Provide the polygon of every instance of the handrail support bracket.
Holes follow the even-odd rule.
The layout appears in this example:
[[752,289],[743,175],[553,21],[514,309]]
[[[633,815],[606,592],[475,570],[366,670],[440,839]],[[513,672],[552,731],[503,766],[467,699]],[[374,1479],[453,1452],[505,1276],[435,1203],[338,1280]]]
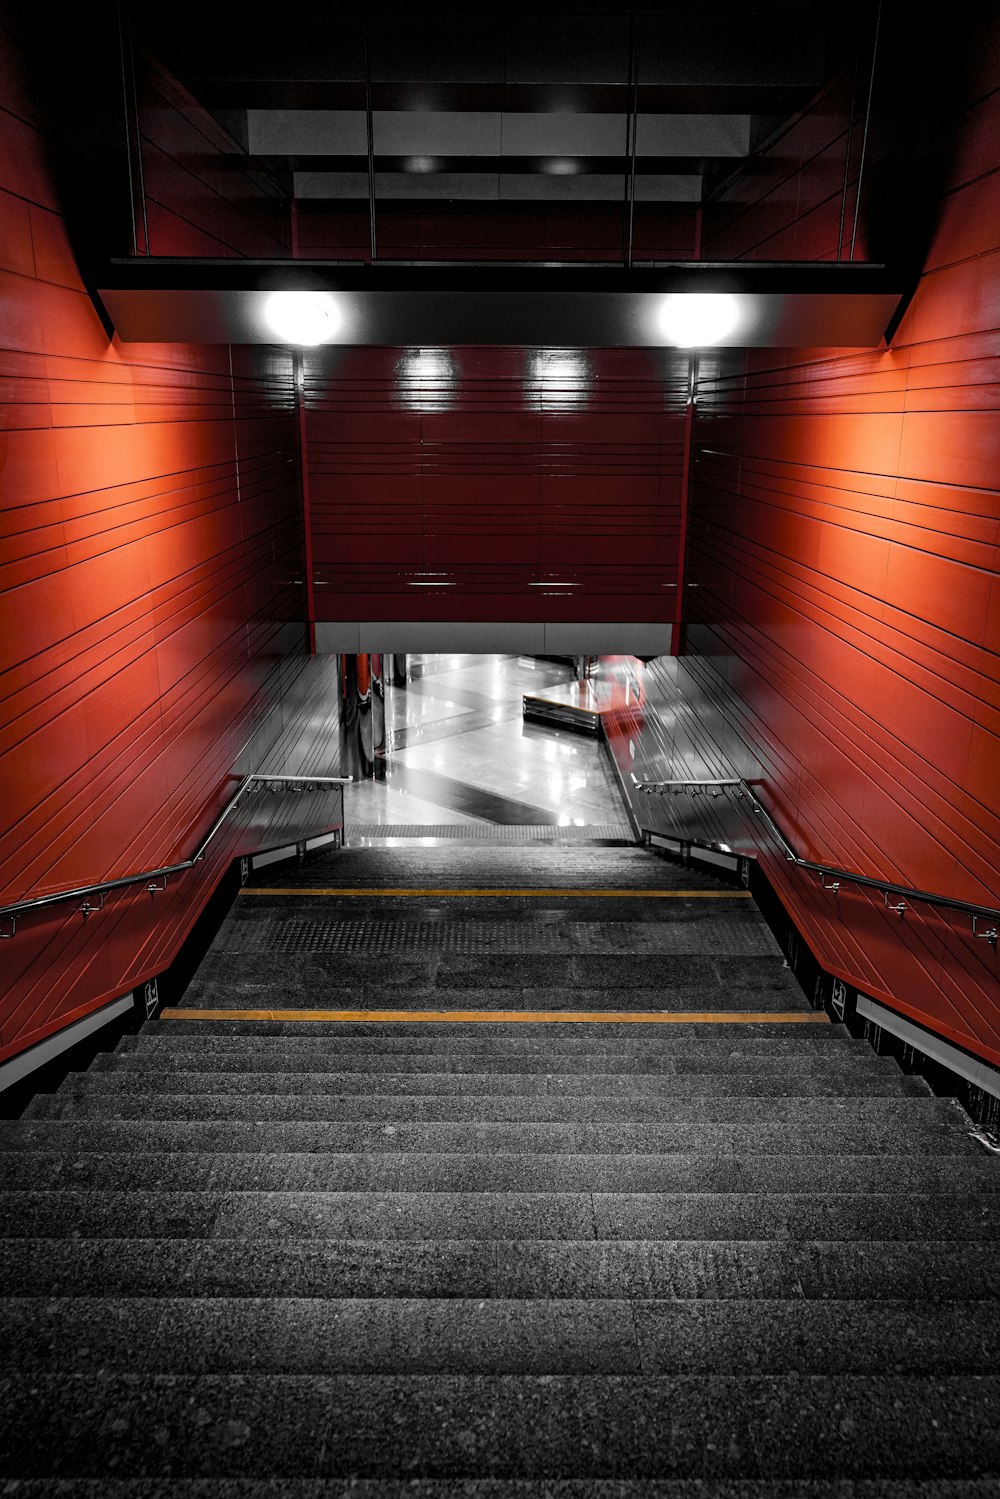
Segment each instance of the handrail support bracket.
[[984,931],[978,930],[978,917],[974,913],[971,918],[972,933],[975,938],[988,941],[994,952],[997,950],[998,940],[1000,937],[1000,931],[995,924],[991,929]]

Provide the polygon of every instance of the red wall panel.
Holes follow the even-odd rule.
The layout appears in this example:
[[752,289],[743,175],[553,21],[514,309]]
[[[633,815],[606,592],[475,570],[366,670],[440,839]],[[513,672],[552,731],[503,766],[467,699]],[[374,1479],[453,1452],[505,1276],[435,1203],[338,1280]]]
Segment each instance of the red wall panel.
[[140,50],[136,55],[137,149],[136,184],[145,200],[145,213],[137,211],[138,250],[155,255],[265,257],[283,257],[291,254],[291,203],[259,169],[255,169],[239,146],[223,130],[152,57]]
[[[779,138],[753,160],[752,169],[739,171],[705,207],[703,214],[702,259],[804,260],[827,259],[848,258],[853,222],[854,194],[863,136],[862,102],[854,96],[850,75],[835,79],[814,102],[788,123]],[[865,258],[861,241],[856,246],[856,258]],[[857,129],[851,130],[852,106]],[[842,208],[845,228],[841,237]]]
[[[948,172],[929,186],[939,197],[919,207],[931,224],[925,268],[890,350],[858,355],[831,350],[758,352],[719,362],[701,378],[688,558],[688,653],[682,664],[682,688],[703,721],[716,729],[727,764],[760,783],[765,801],[802,855],[983,904],[999,905],[997,774],[1000,769],[1000,619],[997,612],[1000,515],[996,330],[1000,323],[1000,232],[998,228],[1000,81],[978,66],[976,88],[955,107]],[[835,898],[770,851],[767,870],[821,961],[832,971],[994,1063],[1000,1063],[997,956],[961,916],[914,907],[902,921],[875,896],[843,888]],[[772,191],[759,193],[760,183],[790,181],[788,156],[729,191],[731,211],[713,221],[707,251],[751,255],[777,243]],[[800,164],[795,212],[781,231],[788,237],[814,205]],[[986,26],[966,43],[976,62],[1000,56],[992,30]],[[876,184],[890,177],[894,157],[881,155],[878,135],[868,170]],[[838,129],[835,111],[828,115],[832,146]]]
[[[270,350],[111,345],[79,278],[50,173],[62,146],[24,90],[0,98],[0,135],[17,149],[1,155],[0,386],[4,393],[0,434],[0,767],[5,813],[0,841],[0,903],[173,862],[190,855],[246,770],[329,772],[338,700],[328,664],[307,659],[303,646],[302,534],[294,392],[290,358]],[[154,897],[142,890],[117,892],[86,922],[71,904],[20,920],[15,938],[0,943],[0,1061],[167,967],[234,853],[295,835],[301,817],[291,798],[249,798],[203,864]],[[335,816],[332,799],[297,798],[319,825]],[[0,36],[0,55],[16,53],[16,39]],[[17,76],[31,79],[30,58]]]
[[[423,204],[418,210],[409,204],[376,204],[376,234],[378,259],[495,260],[549,259],[574,262],[621,262],[627,237],[622,205],[570,207],[505,204],[501,208],[490,205]],[[297,204],[296,254],[303,258],[338,258],[366,260],[370,253],[370,225],[367,203],[346,207],[332,202],[304,200]],[[636,205],[633,227],[633,255],[636,260],[696,259],[696,205]]]
[[676,586],[684,412],[683,360],[636,350],[574,353],[567,374],[539,378],[533,350],[461,348],[448,353],[447,378],[433,379],[435,353],[423,384],[407,377],[406,351],[381,349],[310,355],[306,363],[307,435],[317,611],[319,619],[665,621],[671,619]]

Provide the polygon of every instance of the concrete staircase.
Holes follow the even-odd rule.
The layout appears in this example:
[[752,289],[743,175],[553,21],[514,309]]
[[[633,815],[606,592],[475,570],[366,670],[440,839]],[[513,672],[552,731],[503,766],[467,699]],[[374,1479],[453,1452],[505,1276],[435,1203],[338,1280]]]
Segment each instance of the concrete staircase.
[[[723,1499],[983,1498],[1000,1493],[1000,1165],[970,1138],[966,1116],[836,1026],[814,1022],[753,905],[714,881],[629,847],[457,846],[357,850],[256,877],[281,888],[450,890],[421,896],[243,895],[184,1000],[205,1018],[156,1020],[0,1130],[0,1494],[299,1495]],[[245,1020],[230,1011],[344,1010],[601,1012],[598,1022]],[[626,1024],[613,1017],[622,1010],[705,1015],[699,1022]],[[801,1016],[801,1021],[712,1022],[713,1012]],[[546,888],[545,896],[458,892]]]

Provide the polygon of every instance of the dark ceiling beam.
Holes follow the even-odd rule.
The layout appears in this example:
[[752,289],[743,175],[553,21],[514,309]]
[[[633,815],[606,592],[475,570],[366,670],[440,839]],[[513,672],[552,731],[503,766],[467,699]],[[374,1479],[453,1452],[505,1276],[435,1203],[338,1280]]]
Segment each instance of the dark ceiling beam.
[[[541,175],[592,175],[624,171],[626,159],[623,155],[602,157],[557,155],[547,156],[434,156],[432,167],[417,167],[413,155],[376,155],[374,159],[376,171],[406,173],[417,176],[451,172],[534,173]],[[367,157],[362,155],[270,155],[258,153],[251,159],[267,167],[307,172],[362,172],[367,170]],[[668,156],[636,156],[636,175],[665,174],[701,175],[721,159],[714,157]],[[731,166],[733,157],[720,158]]]
[[344,319],[334,343],[398,346],[483,344],[562,347],[661,347],[667,342],[658,331],[657,314],[667,293],[724,292],[736,297],[744,314],[739,336],[727,341],[742,346],[876,347],[899,301],[899,288],[883,266],[855,263],[677,263],[656,267],[601,267],[351,265],[333,262],[163,259],[150,257],[112,261],[100,283],[100,298],[124,341],[275,343],[263,317],[267,294],[277,290],[312,290],[334,295]]
[[[457,82],[372,82],[372,104],[377,110],[404,110],[427,107],[429,93],[433,95],[435,108],[454,110],[544,111],[558,106],[582,112],[627,112],[629,93],[627,85],[563,84],[464,84]],[[188,84],[207,108],[284,109],[364,109],[364,80],[322,80],[306,81],[251,78],[243,79],[191,79]],[[639,110],[658,113],[771,114],[793,113],[814,95],[815,86],[783,87],[720,85],[639,85]]]

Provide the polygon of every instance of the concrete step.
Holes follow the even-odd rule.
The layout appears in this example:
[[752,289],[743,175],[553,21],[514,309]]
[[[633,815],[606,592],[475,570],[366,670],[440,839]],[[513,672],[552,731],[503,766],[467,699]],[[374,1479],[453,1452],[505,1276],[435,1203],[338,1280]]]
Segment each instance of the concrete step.
[[[595,982],[513,986],[508,982],[481,988],[467,979],[454,983],[430,968],[394,983],[380,983],[372,977],[372,962],[367,963],[367,976],[351,980],[333,961],[316,958],[283,964],[273,959],[274,974],[261,973],[237,955],[226,955],[221,976],[196,978],[184,994],[184,1009],[217,1012],[331,1010],[359,1015],[386,1010],[489,1013],[573,1010],[607,1013],[605,1024],[623,1024],[615,1016],[644,1010],[661,1015],[684,1016],[739,1012],[764,1018],[737,1021],[740,1036],[786,1034],[792,1022],[765,1018],[796,1013],[805,1025],[818,1024],[797,983],[763,983],[743,989],[733,979],[723,982],[712,967],[692,979],[633,987],[624,975],[621,982],[595,986]],[[669,1019],[670,1035],[707,1036],[734,1022]],[[201,1018],[196,1021],[168,1021],[172,1025],[226,1024]],[[318,1031],[323,1022],[309,1021],[309,1030]],[[274,1022],[236,1021],[241,1026]],[[546,1028],[553,1031],[561,1022],[552,1020]],[[480,1028],[503,1021],[480,1021]],[[365,1019],[347,1024],[379,1024]],[[533,1021],[519,1021],[519,1028],[527,1028]],[[662,1035],[664,1021],[654,1027]]]
[[503,952],[469,955],[434,953],[422,956],[324,951],[276,953],[263,932],[238,932],[231,929],[201,964],[194,984],[226,990],[249,983],[267,987],[273,996],[272,1005],[290,1002],[296,993],[307,996],[310,1006],[331,1005],[326,993],[331,989],[381,1008],[390,990],[454,992],[467,1000],[497,991],[522,998],[506,1008],[550,1008],[560,994],[614,995],[613,1008],[644,1008],[635,1001],[640,992],[656,991],[662,999],[647,1007],[660,1008],[673,993],[722,988],[737,1007],[757,1009],[762,994],[779,994],[806,1009],[801,989],[780,956],[713,953],[711,935],[706,931],[698,951],[636,954],[630,952],[527,954]]
[[[591,970],[574,972],[573,960],[561,959],[561,972],[543,976],[523,975],[520,984],[501,961],[494,970],[453,972],[439,959],[392,965],[383,972],[382,960],[350,965],[335,955],[303,957],[236,952],[207,957],[183,997],[183,1007],[204,1010],[326,1010],[358,1012],[398,1009],[413,1010],[532,1011],[584,1010],[608,1012],[610,1024],[618,1012],[650,1011],[668,1014],[799,1012],[806,1021],[814,1014],[788,970],[769,958],[764,969],[756,969],[748,958],[746,980],[720,970],[721,959],[683,957],[675,960],[669,973],[650,974],[648,983],[623,970],[601,982]],[[750,1028],[769,1024],[771,1034],[776,1022],[740,1021],[740,1034],[752,1033]],[[698,1026],[698,1021],[672,1021],[672,1025]],[[171,1027],[185,1022],[169,1020]]]
[[227,1190],[183,1191],[136,1188],[128,1191],[71,1189],[0,1192],[0,1236],[7,1238],[233,1238],[252,1242],[260,1238],[433,1239],[773,1240],[935,1240],[991,1244],[1000,1239],[1000,1194],[859,1192],[601,1193],[594,1191],[534,1192],[371,1192]]
[[[369,1499],[996,1499],[995,1479],[832,1479],[615,1479],[521,1480],[478,1478],[458,1479],[382,1479],[351,1479],[349,1490],[327,1479],[284,1480],[280,1490],[291,1499]],[[58,1499],[163,1499],[164,1487],[158,1479],[59,1479]],[[233,1479],[210,1479],[212,1499],[275,1499],[276,1487],[273,1480],[245,1478]],[[53,1492],[50,1480],[0,1480],[0,1499],[51,1499]],[[202,1479],[169,1479],[169,1499],[207,1499],[206,1484]]]
[[[610,1009],[600,1022],[489,1021],[281,1021],[204,1018],[151,1020],[144,1024],[140,1038],[186,1038],[193,1046],[210,1037],[272,1037],[307,1038],[314,1042],[329,1038],[445,1039],[518,1038],[549,1040],[562,1037],[577,1041],[587,1029],[604,1041],[645,1042],[681,1047],[703,1042],[744,1050],[769,1051],[772,1043],[794,1049],[844,1043],[852,1049],[868,1044],[854,1040],[843,1025],[810,1022],[810,1012],[802,1010],[802,1024],[777,1021],[751,1022],[626,1022],[614,1019],[616,1012]],[[654,1012],[669,1013],[656,1004]],[[406,1009],[417,1008],[408,1000]],[[188,995],[182,1002],[188,1008]]]
[[85,1076],[88,1092],[127,1093],[247,1094],[260,1092],[296,1094],[519,1095],[664,1095],[676,1098],[719,1097],[927,1097],[931,1090],[922,1078],[904,1075],[886,1058],[883,1067],[874,1068],[822,1069],[814,1073],[667,1073],[590,1071],[573,1074],[561,1069],[548,1075],[541,1071],[325,1071],[255,1072],[249,1071],[129,1069],[125,1067],[92,1068]]
[[[996,1499],[995,1479],[846,1479],[842,1478],[790,1480],[776,1479],[566,1479],[522,1480],[478,1478],[428,1479],[382,1479],[351,1479],[349,1488],[328,1479],[297,1479],[281,1482],[281,1493],[292,1499],[411,1499]],[[168,1491],[158,1479],[59,1479],[58,1499],[162,1499],[166,1491],[172,1499],[209,1499],[205,1480],[170,1478]],[[272,1479],[210,1479],[212,1499],[276,1499],[276,1484]],[[0,1499],[52,1499],[53,1489],[50,1480],[0,1480]]]
[[299,1065],[310,1073],[404,1074],[415,1073],[572,1074],[576,1073],[746,1076],[751,1077],[786,1076],[900,1075],[897,1064],[890,1057],[879,1057],[869,1048],[856,1051],[838,1049],[826,1057],[814,1054],[775,1056],[754,1054],[744,1058],[714,1051],[678,1055],[663,1051],[613,1052],[592,1043],[588,1051],[564,1051],[557,1045],[503,1054],[479,1051],[426,1053],[422,1051],[378,1053],[346,1052],[334,1045],[303,1055],[258,1044],[239,1049],[211,1050],[118,1051],[97,1056],[88,1071],[163,1075],[171,1073],[293,1073]]
[[22,1115],[24,1121],[57,1120],[238,1122],[359,1122],[374,1125],[401,1122],[483,1123],[508,1121],[570,1123],[594,1121],[694,1125],[799,1126],[810,1128],[817,1139],[827,1130],[852,1125],[883,1131],[895,1125],[917,1137],[925,1127],[942,1127],[965,1139],[972,1122],[953,1100],[935,1098],[926,1091],[919,1096],[835,1097],[673,1097],[662,1094],[635,1093],[555,1095],[547,1094],[432,1095],[394,1094],[185,1093],[114,1092],[106,1088],[90,1089],[84,1076],[64,1083],[57,1094],[36,1096]]
[[0,1238],[0,1283],[8,1296],[63,1297],[170,1297],[429,1298],[739,1300],[755,1299],[877,1301],[1000,1300],[993,1247],[980,1241],[765,1241],[451,1240],[278,1239],[261,1232],[250,1253],[241,1238]]
[[619,1121],[583,1122],[376,1122],[288,1122],[127,1120],[0,1120],[0,1152],[129,1153],[149,1151],[188,1153],[416,1153],[429,1154],[476,1153],[634,1155],[705,1154],[709,1155],[936,1156],[984,1158],[982,1148],[952,1117],[929,1124],[912,1118],[879,1126],[870,1121],[824,1125],[820,1130],[808,1117],[794,1124]]
[[320,1034],[260,1036],[238,1030],[232,1035],[221,1035],[193,1020],[187,1033],[174,1034],[171,1021],[161,1030],[121,1038],[114,1055],[260,1055],[268,1058],[343,1055],[468,1055],[502,1058],[510,1056],[600,1054],[617,1057],[662,1057],[681,1060],[700,1056],[742,1061],[802,1057],[819,1060],[876,1055],[865,1040],[835,1036],[831,1045],[830,1032],[836,1028],[823,1025],[784,1026],[785,1035],[742,1038],[739,1026],[720,1027],[715,1037],[674,1036],[672,1026],[643,1026],[643,1036],[628,1035],[625,1025],[618,1029],[625,1034],[607,1035],[603,1024],[549,1025],[530,1026],[514,1023],[498,1036],[486,1025],[438,1027],[436,1035],[411,1025],[403,1035],[388,1021],[376,1035]]
[[23,1150],[0,1156],[0,1191],[6,1193],[85,1189],[111,1192],[170,1191],[393,1193],[725,1193],[743,1196],[758,1193],[923,1193],[1000,1195],[1000,1168],[994,1156],[952,1155],[902,1157],[809,1155],[687,1154],[450,1153],[289,1153],[133,1152],[129,1154]]
[[926,1479],[994,1476],[1000,1466],[1000,1378],[994,1376],[684,1375],[667,1376],[363,1375],[326,1376],[99,1374],[36,1374],[30,1381],[7,1375],[0,1380],[0,1457],[5,1475],[19,1477],[97,1476],[108,1470],[149,1477],[330,1476],[377,1479],[402,1472],[425,1478],[737,1478],[766,1471],[772,1478],[895,1477],[917,1469]]
[[[365,894],[338,893],[338,887],[292,886],[292,895],[245,892],[229,925],[229,937],[252,922],[296,922],[379,923],[378,930],[364,935],[382,953],[395,945],[401,933],[389,933],[385,925],[431,921],[443,929],[439,935],[441,950],[470,952],[579,950],[576,939],[582,938],[585,951],[613,951],[632,944],[611,940],[607,931],[540,933],[538,927],[569,924],[612,927],[622,923],[705,928],[711,922],[713,935],[675,932],[668,934],[669,950],[733,953],[734,927],[758,931],[762,941],[751,946],[751,951],[775,954],[780,952],[758,909],[743,891],[726,888],[703,889],[685,884],[665,886],[656,881],[645,887],[615,875],[603,890],[588,879],[581,885],[566,881],[549,886],[533,879],[520,886],[509,879],[496,885],[462,887],[453,881],[423,886],[365,889]],[[453,947],[445,923],[489,924],[489,948],[466,932],[460,948]],[[417,951],[428,951],[436,945],[423,938]],[[684,939],[684,949],[674,948],[678,936]],[[520,933],[510,930],[511,922],[522,925]],[[641,936],[634,951],[644,951]]]
[[978,1375],[1000,1373],[1000,1301],[949,1301],[923,1306],[910,1302],[743,1300],[448,1299],[148,1298],[103,1298],[0,1298],[0,1319],[7,1333],[0,1345],[0,1371],[57,1370],[64,1375],[114,1371],[184,1374],[631,1374]]
[[[598,888],[728,890],[733,884],[704,870],[652,857],[639,847],[595,848],[584,845],[561,846],[557,851],[546,845],[491,846],[488,852],[456,842],[441,848],[411,846],[401,850],[344,848],[329,856],[313,858],[301,867],[288,864],[253,872],[247,888],[454,888]],[[264,897],[244,895],[247,905]]]

